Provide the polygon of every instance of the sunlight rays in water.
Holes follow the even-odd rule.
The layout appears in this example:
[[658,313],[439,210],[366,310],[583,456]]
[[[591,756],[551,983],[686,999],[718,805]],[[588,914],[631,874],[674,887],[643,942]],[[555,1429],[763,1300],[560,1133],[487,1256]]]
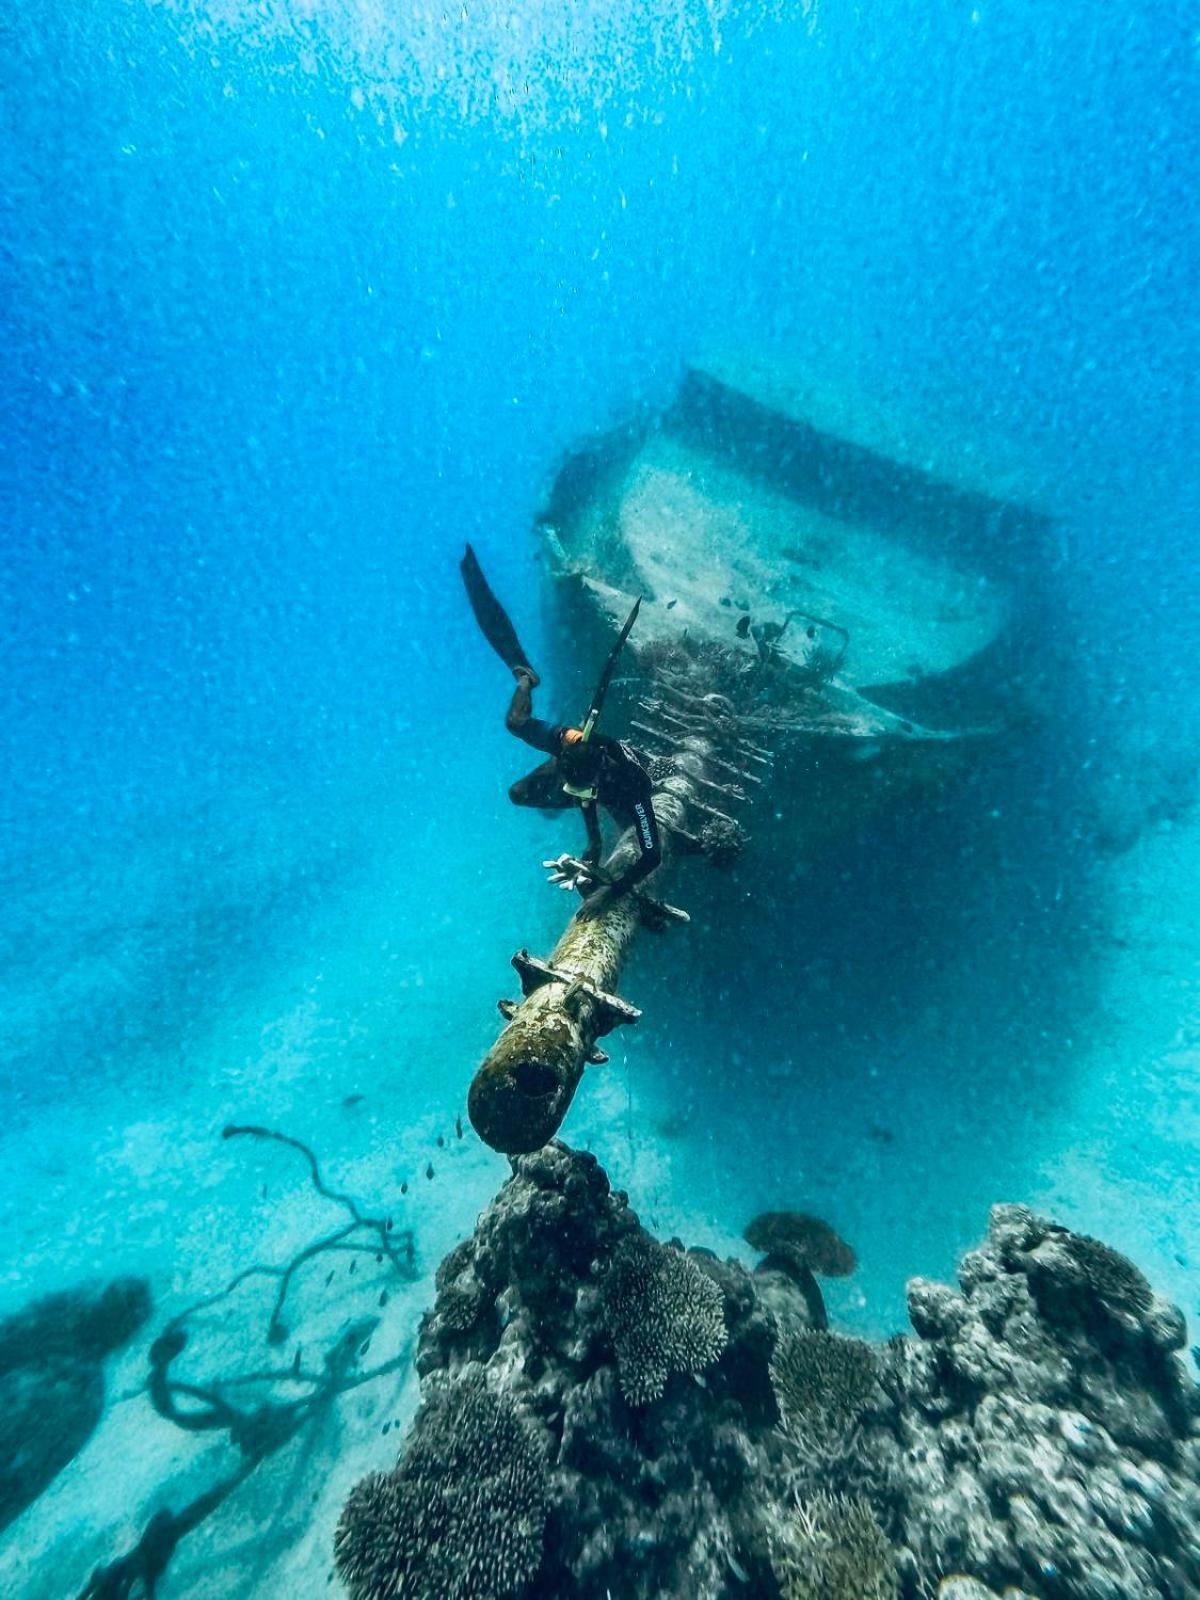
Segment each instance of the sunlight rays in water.
[[811,36],[817,35],[820,0],[633,0],[431,0],[410,0],[401,8],[377,0],[149,0],[179,17],[196,40],[216,50],[250,46],[261,50],[264,69],[283,73],[330,74],[346,82],[352,107],[373,117],[401,143],[429,115],[467,124],[489,121],[531,133],[596,122],[605,137],[610,124],[660,118],[672,97],[693,95],[696,69],[704,60],[729,55],[764,30],[797,26]]

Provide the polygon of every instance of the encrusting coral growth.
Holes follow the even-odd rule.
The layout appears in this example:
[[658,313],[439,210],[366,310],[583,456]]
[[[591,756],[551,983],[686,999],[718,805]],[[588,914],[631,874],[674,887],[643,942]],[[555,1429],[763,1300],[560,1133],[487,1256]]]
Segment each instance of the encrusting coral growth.
[[[350,1498],[338,1538],[338,1562],[355,1600],[439,1594],[472,1600],[924,1600],[1188,1600],[1200,1592],[1200,1406],[1177,1356],[1184,1322],[1116,1252],[1014,1206],[994,1208],[986,1242],[961,1262],[961,1292],[916,1278],[909,1287],[914,1335],[878,1348],[818,1331],[803,1289],[782,1271],[748,1272],[738,1263],[651,1239],[593,1159],[556,1143],[513,1161],[513,1176],[439,1272],[437,1302],[422,1325],[417,1364],[429,1396],[396,1472],[368,1477]],[[821,1486],[804,1480],[822,1427],[845,1451]],[[504,1408],[496,1455],[478,1447],[478,1406]],[[435,1481],[450,1495],[445,1507],[432,1499]],[[490,1528],[497,1548],[478,1555]],[[523,1464],[514,1478],[504,1448]]]

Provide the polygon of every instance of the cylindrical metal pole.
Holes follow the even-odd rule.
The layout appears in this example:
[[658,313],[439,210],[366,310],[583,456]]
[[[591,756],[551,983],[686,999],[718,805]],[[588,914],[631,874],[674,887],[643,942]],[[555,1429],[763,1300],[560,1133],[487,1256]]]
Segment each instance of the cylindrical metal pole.
[[[523,979],[527,992],[474,1077],[468,1097],[468,1112],[474,1128],[487,1143],[506,1154],[518,1154],[538,1149],[552,1138],[563,1121],[596,1043],[618,1020],[625,1020],[611,1002],[641,917],[636,897],[632,893],[614,901],[592,921],[573,917],[546,963],[528,964],[541,970]],[[672,854],[672,830],[685,828],[688,808],[712,748],[708,740],[694,736],[680,742],[677,771],[654,790],[654,807],[661,825],[663,863],[645,883],[656,892]],[[606,870],[618,876],[637,847],[626,834],[606,862]]]

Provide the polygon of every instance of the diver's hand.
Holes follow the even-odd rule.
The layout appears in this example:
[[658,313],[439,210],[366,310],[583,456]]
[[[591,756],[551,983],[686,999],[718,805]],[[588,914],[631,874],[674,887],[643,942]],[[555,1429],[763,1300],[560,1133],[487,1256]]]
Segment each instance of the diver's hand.
[[577,890],[586,895],[598,886],[598,880],[594,875],[596,863],[565,854],[555,859],[543,861],[542,865],[549,873],[549,882],[565,890]]

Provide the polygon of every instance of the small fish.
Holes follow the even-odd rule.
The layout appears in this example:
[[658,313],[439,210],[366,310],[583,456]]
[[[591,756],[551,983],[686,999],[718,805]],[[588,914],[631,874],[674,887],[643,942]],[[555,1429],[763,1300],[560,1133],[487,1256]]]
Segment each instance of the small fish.
[[387,1290],[383,1290],[380,1295],[378,1303],[380,1307],[384,1307],[388,1304],[389,1296]]
[[438,1149],[445,1148],[445,1137],[439,1134],[436,1141]]
[[427,1165],[425,1175],[427,1179],[432,1179],[434,1176],[434,1169],[432,1163]]
[[460,1140],[464,1137],[464,1133],[461,1116],[457,1116],[455,1123],[455,1129],[456,1137]]
[[353,1093],[344,1097],[342,1104],[344,1108],[351,1108],[363,1102],[366,1096],[361,1093]]
[[408,1186],[407,1179],[401,1183],[400,1190],[401,1195],[406,1195],[408,1191]]
[[352,1260],[350,1264],[349,1269],[350,1274],[354,1274],[356,1270],[356,1266],[357,1264],[356,1260]]

